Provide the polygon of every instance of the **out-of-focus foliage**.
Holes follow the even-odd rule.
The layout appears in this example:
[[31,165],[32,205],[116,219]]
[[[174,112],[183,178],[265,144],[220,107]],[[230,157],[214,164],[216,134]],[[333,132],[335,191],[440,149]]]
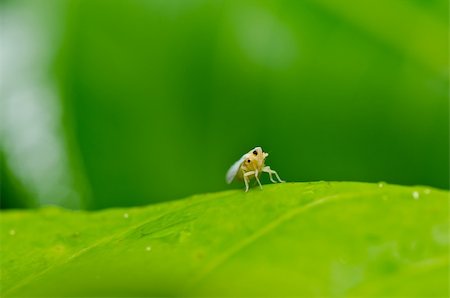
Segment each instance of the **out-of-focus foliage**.
[[[40,167],[32,181],[47,182],[42,197],[55,197],[58,204],[75,207],[79,199],[88,208],[145,204],[225,188],[224,175],[229,165],[254,146],[261,146],[270,153],[268,163],[289,181],[334,180],[385,181],[403,184],[425,184],[442,188],[449,188],[448,92],[448,1],[355,0],[279,1],[177,1],[155,0],[104,1],[37,0],[33,1],[9,1],[3,5],[13,12],[15,7],[38,19],[36,27],[42,26],[41,35],[58,36],[54,39],[36,37],[35,43],[44,42],[49,48],[47,77],[56,91],[60,130],[55,130],[62,141],[57,150],[43,148],[37,156],[63,156],[48,166]],[[12,168],[20,179],[35,168],[16,170],[27,162],[15,162]],[[20,159],[14,146],[9,146],[4,155]],[[41,173],[59,173],[46,178]],[[56,184],[61,190],[50,192]]]
[[[0,175],[1,179],[0,188],[0,192],[2,196],[0,202],[0,207],[14,206],[17,207],[36,207],[35,202],[29,195],[19,181],[17,181],[8,168],[4,158],[0,151]],[[8,200],[15,200],[12,202]]]
[[0,230],[3,244],[0,249],[2,297],[75,297],[183,297],[187,296],[303,297],[448,297],[449,219],[445,206],[449,203],[449,193],[430,188],[353,183],[324,183],[301,183],[265,186],[264,191],[255,188],[248,193],[233,191],[197,196],[182,200],[140,208],[116,209],[94,212],[72,211],[56,208],[45,208],[35,211],[4,211],[1,215],[2,224]]

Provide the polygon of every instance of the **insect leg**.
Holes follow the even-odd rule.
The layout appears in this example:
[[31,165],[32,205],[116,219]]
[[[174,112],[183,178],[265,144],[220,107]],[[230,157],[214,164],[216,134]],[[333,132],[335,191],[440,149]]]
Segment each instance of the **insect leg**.
[[257,181],[261,189],[262,189],[262,186],[258,177],[258,170],[255,170],[255,178]]
[[272,172],[269,166],[265,166],[262,171],[268,173],[271,181],[272,183],[276,183],[278,182],[274,180],[272,176]]
[[[277,172],[269,168],[271,167],[267,166],[263,168],[263,171],[269,173],[269,175],[272,179],[272,175],[270,174],[274,174],[278,180],[278,181],[282,183],[286,182],[282,180],[281,179],[277,173]],[[271,179],[272,182],[276,182],[275,181]]]
[[272,170],[271,170],[278,180],[279,182],[284,183],[286,182],[280,178],[276,171]]
[[250,172],[244,172],[243,177],[246,187],[245,193],[246,192],[247,192],[249,188],[248,184],[249,178],[249,176],[254,174],[256,172],[252,171],[248,171]]
[[247,192],[249,188],[248,181],[248,177],[244,176],[243,179],[244,179],[245,187],[246,187],[245,192]]

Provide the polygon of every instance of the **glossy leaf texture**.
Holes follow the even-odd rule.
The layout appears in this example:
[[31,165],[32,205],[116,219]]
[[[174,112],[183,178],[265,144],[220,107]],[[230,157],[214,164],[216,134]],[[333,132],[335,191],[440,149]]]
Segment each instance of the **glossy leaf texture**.
[[315,182],[267,185],[261,190],[255,188],[246,193],[236,190],[194,196],[182,200],[136,208],[103,210],[95,212],[73,211],[52,207],[26,211],[7,211],[1,213],[1,275],[2,297],[29,296],[58,297],[129,296],[249,296],[361,297],[402,296],[415,297],[448,296],[449,244],[449,192],[431,188],[345,182]]

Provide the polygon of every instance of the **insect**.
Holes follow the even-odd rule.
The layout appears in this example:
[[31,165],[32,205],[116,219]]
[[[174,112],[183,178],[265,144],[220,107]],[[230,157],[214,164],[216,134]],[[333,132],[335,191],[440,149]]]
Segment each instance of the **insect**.
[[262,186],[259,179],[262,172],[265,172],[269,174],[270,180],[274,183],[278,183],[273,179],[272,175],[275,175],[279,182],[286,182],[281,180],[279,176],[276,171],[272,170],[270,167],[265,165],[265,160],[269,154],[263,151],[261,147],[256,147],[247,153],[243,155],[240,159],[231,166],[226,175],[226,180],[229,185],[235,178],[244,181],[246,189],[244,190],[247,192],[249,188],[249,182],[252,177],[254,177],[262,190]]

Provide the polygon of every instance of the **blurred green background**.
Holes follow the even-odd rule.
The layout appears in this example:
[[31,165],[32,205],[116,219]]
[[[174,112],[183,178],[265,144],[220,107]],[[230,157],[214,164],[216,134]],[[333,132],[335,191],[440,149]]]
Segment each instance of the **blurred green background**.
[[449,153],[448,0],[359,0],[263,1],[138,0],[119,1],[93,0],[10,0],[1,2],[1,186],[1,208],[30,207],[51,204],[72,208],[96,209],[117,206],[142,205],[180,198],[188,195],[242,187],[237,184],[226,186],[224,177],[228,167],[244,153],[258,145],[271,154],[266,162],[287,181],[344,180],[397,183],[408,185],[421,184],[449,189]]

